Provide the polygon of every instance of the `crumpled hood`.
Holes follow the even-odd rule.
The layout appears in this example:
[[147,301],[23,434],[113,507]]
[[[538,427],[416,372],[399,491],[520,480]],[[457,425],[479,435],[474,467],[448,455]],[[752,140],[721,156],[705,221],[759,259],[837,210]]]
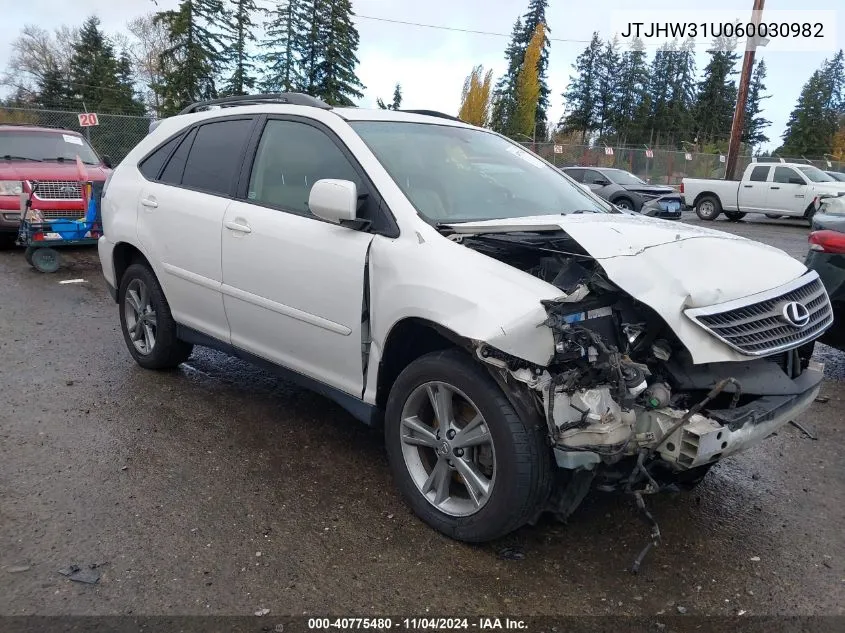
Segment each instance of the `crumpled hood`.
[[662,316],[691,352],[695,363],[714,362],[744,359],[691,322],[684,313],[685,308],[707,306],[743,298],[778,287],[803,275],[807,270],[803,264],[780,250],[748,239],[713,230],[636,215],[618,214],[584,214],[561,216],[543,216],[456,224],[449,227],[457,232],[467,234],[526,231],[564,231],[600,264],[610,280],[631,296],[649,306]]
[[[472,233],[563,230],[604,267],[612,281],[642,301],[638,293],[628,288],[640,288],[645,284],[672,285],[675,292],[684,293],[686,307],[697,307],[728,301],[764,291],[791,281],[806,272],[805,266],[779,249],[741,237],[719,231],[637,215],[619,214],[573,214],[557,216],[538,216],[456,224],[449,227],[459,233]],[[618,260],[614,266],[609,260]]]

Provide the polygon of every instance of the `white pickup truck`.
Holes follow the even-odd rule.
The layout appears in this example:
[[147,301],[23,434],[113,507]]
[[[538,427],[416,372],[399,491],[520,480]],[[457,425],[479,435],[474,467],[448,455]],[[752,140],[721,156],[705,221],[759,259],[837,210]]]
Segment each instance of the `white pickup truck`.
[[722,212],[730,221],[738,221],[748,213],[762,213],[771,218],[778,218],[783,216],[811,218],[815,210],[815,200],[820,196],[845,193],[845,182],[838,182],[821,170],[811,165],[786,163],[752,163],[746,168],[741,181],[684,178],[680,190],[687,205],[694,208],[698,216],[704,220],[715,220]]

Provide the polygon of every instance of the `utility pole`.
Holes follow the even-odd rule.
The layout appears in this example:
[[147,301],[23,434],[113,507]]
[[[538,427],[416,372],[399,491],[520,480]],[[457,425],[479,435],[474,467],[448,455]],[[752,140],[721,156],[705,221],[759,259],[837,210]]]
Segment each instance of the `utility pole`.
[[[745,111],[757,44],[760,37],[755,33],[755,37],[748,37],[741,74],[736,107],[733,119],[726,163],[725,180],[733,179],[736,166],[745,116]],[[751,22],[758,28],[761,21],[761,16],[765,0],[754,0],[752,18]]]

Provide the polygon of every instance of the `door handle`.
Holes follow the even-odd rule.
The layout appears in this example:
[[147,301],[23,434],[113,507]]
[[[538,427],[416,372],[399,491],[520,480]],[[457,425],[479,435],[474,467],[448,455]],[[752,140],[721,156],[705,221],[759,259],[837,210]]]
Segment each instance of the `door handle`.
[[245,223],[241,223],[234,221],[227,221],[223,223],[225,227],[233,231],[244,233],[251,233],[251,228]]
[[157,208],[158,204],[155,198],[144,198],[141,200],[141,204],[146,207],[151,208]]
[[774,190],[778,190],[781,188],[779,187],[772,186],[771,188],[770,186],[770,189]]
[[753,185],[749,185],[747,184],[742,186],[745,188],[753,188]]

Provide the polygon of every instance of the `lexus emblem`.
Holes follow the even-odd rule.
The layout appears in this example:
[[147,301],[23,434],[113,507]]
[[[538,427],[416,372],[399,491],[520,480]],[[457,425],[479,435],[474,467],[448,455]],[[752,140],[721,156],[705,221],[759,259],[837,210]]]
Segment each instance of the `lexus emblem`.
[[806,306],[798,302],[789,302],[783,305],[782,312],[783,319],[792,326],[798,328],[802,328],[808,324],[811,317],[809,311]]

